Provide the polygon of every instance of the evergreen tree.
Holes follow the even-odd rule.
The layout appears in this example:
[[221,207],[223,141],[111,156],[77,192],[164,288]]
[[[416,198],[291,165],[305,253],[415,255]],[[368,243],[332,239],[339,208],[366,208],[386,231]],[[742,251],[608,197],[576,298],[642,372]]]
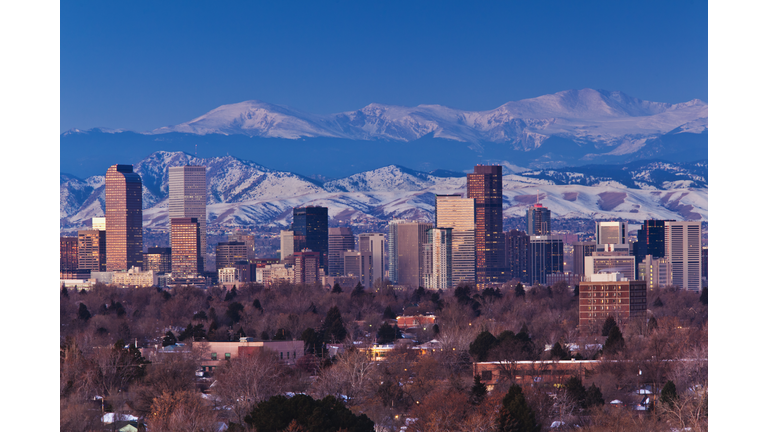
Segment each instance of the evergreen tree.
[[623,350],[625,343],[623,336],[618,326],[611,327],[611,329],[605,343],[604,347],[603,352],[607,354],[613,354],[617,353],[622,350]]
[[60,295],[63,297],[68,299],[69,297],[68,291],[65,285],[63,283],[62,285]]
[[566,397],[570,400],[574,402],[582,409],[586,408],[587,391],[583,385],[581,379],[575,376],[573,376],[566,381],[564,385]]
[[233,302],[228,305],[227,310],[225,314],[228,319],[234,324],[239,322],[241,318],[241,313],[244,309],[244,307],[241,303],[237,302]]
[[285,329],[281,328],[276,331],[275,336],[271,339],[277,341],[282,341],[291,340],[291,337],[290,332],[286,331]]
[[586,393],[586,404],[585,404],[587,408],[594,406],[601,406],[605,404],[601,390],[593,383],[587,390]]
[[388,305],[385,309],[383,313],[383,319],[396,319],[396,315],[392,310],[390,306]]
[[388,344],[393,342],[396,340],[398,331],[395,327],[390,326],[389,323],[386,322],[379,327],[377,334],[377,340],[379,344]]
[[574,297],[578,297],[579,295],[579,284],[576,284],[574,288]]
[[305,353],[310,354],[314,354],[319,357],[323,355],[323,346],[322,335],[316,333],[313,328],[308,328],[301,334],[301,340],[304,341],[304,345]]
[[290,398],[281,395],[272,397],[255,405],[252,412],[245,418],[245,422],[254,430],[261,432],[277,432],[287,430],[292,423],[296,428],[290,430],[302,430],[308,432],[319,432],[344,430],[348,432],[372,432],[375,424],[364,414],[356,415],[346,407],[343,403],[332,396],[328,396],[321,400],[316,400],[306,395],[298,394]]
[[512,384],[508,392],[503,399],[502,404],[497,421],[497,432],[539,432],[541,429],[541,425],[537,424],[533,410],[527,404],[521,388],[518,384]]
[[246,333],[244,331],[243,327],[241,326],[235,334],[234,337],[235,341],[239,341],[240,339],[241,338],[246,337]]
[[270,340],[269,333],[265,330],[261,332],[260,338],[264,341],[268,341]]
[[469,352],[478,362],[482,362],[486,361],[490,350],[495,347],[498,343],[497,339],[489,331],[482,331],[469,346]]
[[224,301],[230,301],[236,297],[237,295],[237,290],[236,286],[232,286],[234,287],[226,293]]
[[699,300],[702,304],[706,306],[708,303],[708,287],[703,287]]
[[470,393],[470,403],[475,406],[479,405],[483,402],[485,398],[487,393],[487,389],[486,385],[481,382],[480,375],[475,375],[474,380],[474,384],[471,388]]
[[198,311],[200,312],[196,312],[193,316],[193,320],[207,321],[208,319],[208,317],[205,311]]
[[570,353],[565,350],[559,342],[556,342],[553,346],[550,353],[553,360],[568,360],[570,357]]
[[419,303],[421,300],[426,294],[426,292],[424,288],[420,286],[418,289],[414,290],[413,295],[412,293],[411,301],[415,303]]
[[331,293],[336,294],[341,293],[343,292],[341,286],[338,284],[340,283],[335,283],[332,288]]
[[660,402],[666,405],[671,408],[678,397],[675,384],[670,380],[668,380],[662,389],[660,397]]
[[357,298],[361,297],[365,295],[365,290],[363,286],[359,281],[353,290],[350,295],[351,298]]
[[653,307],[663,307],[664,305],[664,304],[660,298],[661,297],[657,297],[655,301],[653,303]]
[[434,334],[436,334],[436,335],[440,333],[439,325],[438,324],[434,324],[432,328]]
[[648,328],[649,334],[658,328],[658,324],[656,319],[654,318],[656,317],[651,316],[651,317],[648,321]]
[[84,321],[88,321],[91,317],[91,313],[89,311],[87,307],[84,303],[80,303],[78,311],[78,318]]
[[258,298],[253,301],[253,307],[261,312],[263,312],[263,309],[261,304]]
[[182,341],[182,342],[187,339],[192,337],[193,333],[193,327],[191,323],[189,323],[185,330],[180,333],[178,337],[178,341]]
[[324,336],[324,341],[329,342],[341,342],[346,338],[347,332],[344,326],[340,312],[337,306],[330,308],[322,325],[322,333]]
[[470,296],[470,286],[457,286],[454,291],[454,297],[457,299],[458,303],[464,305],[469,304],[472,300]]
[[525,297],[525,290],[522,284],[523,283],[518,283],[515,288],[515,297]]
[[616,321],[612,315],[609,315],[604,322],[603,326],[602,327],[602,336],[608,336],[612,328],[617,325]]
[[170,331],[167,331],[165,335],[162,342],[162,346],[164,347],[172,345],[174,345],[177,343],[177,339],[174,334]]

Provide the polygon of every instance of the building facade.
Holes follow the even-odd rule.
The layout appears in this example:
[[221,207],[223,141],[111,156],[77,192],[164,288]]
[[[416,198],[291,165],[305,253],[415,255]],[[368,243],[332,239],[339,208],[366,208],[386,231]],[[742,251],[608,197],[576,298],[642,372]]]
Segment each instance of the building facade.
[[475,211],[476,282],[481,287],[496,283],[505,282],[508,270],[505,263],[502,205],[503,204],[502,183],[502,166],[483,166],[479,165],[474,167],[474,172],[467,175],[467,197],[474,199]]
[[424,246],[427,241],[427,230],[433,227],[429,223],[395,220],[390,222],[390,278],[394,284],[415,288],[420,286],[425,269],[424,264]]
[[200,227],[196,218],[171,218],[171,265],[172,277],[177,278],[194,278],[203,273],[203,260],[200,251],[201,246],[199,233]]
[[529,240],[530,244],[528,256],[530,280],[530,284],[546,284],[547,279],[547,275],[555,273],[562,273],[564,269],[563,241],[558,235],[548,235],[546,236],[530,236]]
[[142,182],[140,176],[133,172],[132,165],[118,165],[110,166],[105,177],[105,206],[107,257],[106,267],[107,271],[124,271],[134,267],[139,267],[143,264],[142,201]]
[[573,273],[578,275],[583,278],[585,274],[585,258],[592,255],[596,250],[596,242],[575,242],[573,245]]
[[169,247],[149,247],[146,253],[144,253],[144,264],[143,269],[147,270],[151,270],[160,275],[167,274],[172,272],[172,249]]
[[423,276],[423,286],[425,289],[438,290],[446,290],[453,288],[452,275],[452,228],[432,228],[427,231],[427,241],[424,248],[424,264],[425,268]]
[[86,269],[97,272],[101,272],[106,271],[106,231],[96,230],[82,230],[78,232],[78,245],[77,249],[78,261],[78,268],[82,269]]
[[702,248],[701,235],[701,222],[682,221],[684,222],[665,222],[665,257],[669,260],[671,267],[671,285],[690,291],[701,291],[702,286],[701,257]]
[[247,261],[247,248],[244,242],[233,241],[221,242],[216,245],[216,268],[217,270],[224,268],[234,267],[235,264],[239,262]]
[[320,252],[312,251],[308,249],[302,250],[304,251],[294,253],[294,265],[293,270],[294,274],[294,278],[293,282],[296,284],[315,284],[320,280],[321,272],[320,264],[322,260]]
[[452,273],[451,278],[453,286],[469,284],[473,285],[476,281],[475,218],[475,200],[471,198],[463,198],[461,194],[435,195],[436,200],[435,205],[436,222],[435,226],[439,228],[452,228]]
[[599,332],[608,316],[612,316],[621,327],[633,318],[645,319],[647,305],[647,290],[645,281],[639,281],[619,280],[614,273],[601,278],[595,278],[591,281],[581,282],[579,286],[579,330],[584,334],[594,334]]
[[373,254],[370,252],[365,252],[350,250],[341,253],[343,264],[343,274],[338,276],[352,276],[358,279],[358,280],[365,288],[369,289],[373,288]]
[[60,237],[60,271],[72,271],[78,269],[78,237]]
[[536,203],[528,208],[526,216],[526,220],[527,232],[529,236],[543,236],[550,235],[551,231],[551,214],[550,210],[545,207],[540,203]]
[[387,239],[385,234],[381,233],[364,233],[359,235],[359,250],[362,252],[371,252],[372,256],[373,275],[372,276],[374,285],[378,283],[383,285],[386,278],[386,267],[385,267],[387,247]]
[[256,258],[255,247],[255,236],[247,233],[238,231],[228,236],[228,241],[232,241],[241,242],[245,244],[246,248],[246,259],[251,260]]
[[624,249],[629,250],[629,231],[628,222],[624,221],[596,221],[596,242],[598,246],[598,250],[604,250],[599,245],[615,245],[614,249]]
[[280,253],[281,251],[280,259],[284,260],[290,256],[294,253],[294,232],[291,230],[280,230]]
[[354,236],[350,228],[346,227],[328,228],[328,274],[331,276],[340,276],[344,275],[344,260],[342,254],[347,251],[355,250]]
[[[168,168],[168,214],[169,220],[175,218],[195,218],[199,223],[200,251],[201,256],[205,255],[207,248],[207,218],[206,205],[207,197],[206,166],[178,166]],[[174,241],[171,236],[171,244]]]
[[327,272],[328,270],[328,210],[326,207],[314,206],[298,207],[293,209],[293,218],[292,229],[294,232],[294,251],[301,251],[305,249],[320,253],[321,261],[319,266]]
[[595,274],[608,272],[612,273],[617,272],[630,280],[636,280],[635,267],[635,257],[624,253],[601,252],[597,251],[591,256],[584,258],[585,262],[584,280],[589,280]]
[[139,267],[134,267],[126,271],[119,271],[112,273],[111,282],[114,285],[125,287],[147,287],[156,286],[158,282],[157,275],[152,271],[142,271]]
[[514,229],[505,233],[505,250],[507,254],[507,260],[509,267],[509,277],[512,279],[517,279],[521,282],[531,284],[529,272],[528,258],[530,246],[530,238],[525,232]]

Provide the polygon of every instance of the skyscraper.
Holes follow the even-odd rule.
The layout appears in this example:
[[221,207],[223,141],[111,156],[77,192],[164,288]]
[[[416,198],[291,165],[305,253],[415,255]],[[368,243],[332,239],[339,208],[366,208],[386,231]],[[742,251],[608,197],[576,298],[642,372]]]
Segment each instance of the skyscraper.
[[551,234],[550,219],[551,211],[539,203],[537,203],[528,208],[526,218],[527,232],[529,236],[545,236]]
[[233,266],[239,262],[247,261],[247,248],[245,242],[228,241],[230,242],[219,242],[216,247],[216,269],[217,271],[223,268],[235,267]]
[[251,234],[247,234],[244,232],[238,230],[238,231],[228,236],[228,241],[235,241],[244,243],[246,247],[246,256],[248,260],[254,259],[256,258],[255,251],[255,236]]
[[433,228],[431,224],[420,222],[413,222],[401,220],[392,220],[390,224],[390,278],[393,283],[414,288],[420,286],[424,272],[424,245],[427,241],[427,229]]
[[348,250],[340,253],[343,266],[342,273],[345,277],[351,275],[358,278],[362,286],[369,289],[373,287],[373,254],[369,251],[364,252],[360,251]]
[[353,232],[347,227],[328,228],[328,276],[342,276],[344,273],[344,262],[342,254],[347,251],[355,249]]
[[502,187],[502,166],[479,166],[475,166],[474,173],[467,174],[467,197],[475,200],[475,223],[476,281],[481,287],[486,284],[505,281],[507,271],[505,263],[502,207],[503,202]]
[[599,251],[604,249],[604,245],[615,245],[615,249],[622,249],[629,250],[629,233],[628,222],[624,221],[596,221],[596,236],[597,250]]
[[82,230],[78,232],[78,264],[77,268],[90,270],[94,272],[102,272],[106,270],[106,232],[99,230]]
[[432,228],[427,231],[427,242],[424,248],[424,260],[423,287],[427,289],[438,290],[446,290],[453,287],[452,278],[452,248],[451,244],[452,236],[452,228]]
[[684,222],[665,222],[665,245],[666,249],[665,256],[670,263],[671,269],[671,284],[685,290],[700,291],[702,286],[701,263],[701,222],[682,221]]
[[530,236],[530,245],[528,258],[529,266],[529,278],[531,283],[546,284],[546,275],[557,273],[562,273],[564,268],[563,242],[561,236],[549,235],[547,236]]
[[385,251],[386,235],[382,233],[365,233],[359,235],[359,248],[360,252],[372,252],[372,265],[373,269],[372,280],[374,284],[378,282],[383,284],[386,275],[385,268]]
[[280,230],[280,259],[283,260],[294,254],[294,232],[291,230]]
[[142,182],[140,176],[133,172],[132,165],[117,165],[110,166],[105,177],[105,208],[107,249],[106,254],[106,271],[123,271],[128,270],[132,267],[141,267],[143,262],[142,205]]
[[574,249],[573,256],[573,273],[584,277],[585,271],[585,258],[592,255],[596,250],[596,242],[575,242],[573,245]]
[[172,276],[175,278],[194,278],[201,274],[203,270],[203,262],[200,250],[201,248],[199,230],[200,232],[199,224],[196,218],[171,218],[171,264]]
[[206,203],[207,199],[206,166],[179,166],[168,168],[168,179],[169,185],[168,206],[169,220],[173,218],[197,218],[200,230],[200,253],[201,257],[205,255],[207,248],[207,224]]
[[476,281],[475,232],[475,200],[471,198],[464,198],[459,194],[451,195],[436,195],[435,211],[436,215],[436,228],[452,228],[452,272],[451,279],[454,286],[468,283],[473,285]]
[[60,271],[77,270],[78,268],[78,237],[60,237]]
[[530,238],[525,232],[514,229],[505,234],[505,249],[507,253],[507,259],[509,267],[509,277],[517,279],[525,283],[530,283],[528,269],[528,256],[530,245]]
[[320,253],[320,267],[328,272],[328,208],[317,206],[310,206],[306,207],[297,207],[293,209],[293,218],[292,229],[294,232],[294,240],[299,239],[298,244],[294,243],[294,251],[302,251],[305,249]]

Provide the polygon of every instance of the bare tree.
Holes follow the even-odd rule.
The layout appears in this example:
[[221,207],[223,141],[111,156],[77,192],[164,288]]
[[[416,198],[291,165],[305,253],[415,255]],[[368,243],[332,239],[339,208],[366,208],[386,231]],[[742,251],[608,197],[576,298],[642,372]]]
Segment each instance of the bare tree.
[[219,420],[216,413],[208,403],[202,398],[202,394],[194,391],[181,391],[176,393],[164,392],[154,400],[151,410],[151,414],[147,419],[148,429],[175,432],[191,431],[210,432],[217,431]]
[[338,361],[333,366],[323,369],[310,390],[314,397],[321,398],[330,395],[343,400],[346,398],[349,404],[353,405],[360,402],[359,400],[373,391],[373,380],[376,364],[366,353],[358,350],[349,350],[343,354],[338,356]]

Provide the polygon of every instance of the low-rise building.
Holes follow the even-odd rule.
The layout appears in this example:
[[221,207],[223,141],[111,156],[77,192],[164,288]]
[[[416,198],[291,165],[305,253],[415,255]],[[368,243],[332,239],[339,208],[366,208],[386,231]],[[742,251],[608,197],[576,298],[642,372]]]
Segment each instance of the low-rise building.
[[227,361],[241,356],[252,355],[256,354],[262,350],[267,350],[275,352],[279,357],[279,359],[287,364],[292,365],[304,355],[304,342],[300,340],[288,341],[254,341],[250,338],[244,337],[238,342],[193,342],[193,349],[200,350],[202,357],[201,365],[204,371],[212,372]]
[[115,285],[127,287],[148,287],[157,285],[157,275],[153,270],[143,271],[138,267],[133,267],[127,271],[117,271],[112,274],[112,284]]
[[490,392],[495,386],[504,382],[517,384],[522,386],[536,383],[562,385],[571,377],[576,376],[583,380],[601,363],[596,360],[581,360],[561,361],[551,360],[549,361],[511,361],[477,362],[473,363],[473,376],[480,376],[480,380]]

